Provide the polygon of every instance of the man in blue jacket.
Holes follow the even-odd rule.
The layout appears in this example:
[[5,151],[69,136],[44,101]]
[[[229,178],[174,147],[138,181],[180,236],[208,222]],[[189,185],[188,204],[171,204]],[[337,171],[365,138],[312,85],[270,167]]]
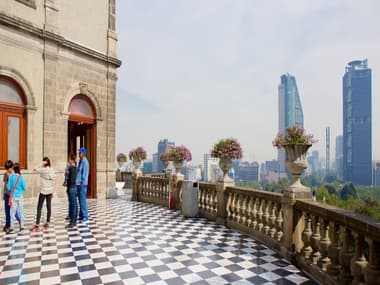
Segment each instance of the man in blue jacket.
[[79,151],[79,162],[78,164],[76,180],[77,190],[78,199],[80,208],[79,211],[79,222],[88,222],[88,217],[87,194],[88,181],[89,171],[89,163],[86,157],[87,152],[86,148],[82,147]]

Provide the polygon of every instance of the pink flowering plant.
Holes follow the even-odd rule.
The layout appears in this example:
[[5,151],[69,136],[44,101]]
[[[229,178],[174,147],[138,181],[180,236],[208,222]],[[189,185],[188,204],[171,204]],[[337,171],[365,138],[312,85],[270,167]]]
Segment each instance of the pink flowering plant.
[[236,139],[232,138],[228,138],[226,139],[222,139],[217,143],[216,143],[211,151],[211,156],[215,158],[236,159],[241,159],[243,155],[243,151],[240,144]]
[[160,160],[163,162],[169,162],[170,160],[169,153],[167,152],[163,153],[160,155]]
[[317,142],[317,141],[312,134],[306,134],[304,129],[300,127],[296,126],[291,126],[286,129],[287,133],[286,135],[279,133],[276,137],[272,143],[274,147],[281,148],[285,146],[286,145],[300,145],[298,144],[307,145],[311,145]]
[[129,159],[139,161],[145,160],[147,158],[147,154],[146,150],[142,147],[141,146],[134,149],[130,150],[129,155]]
[[192,156],[190,151],[189,150],[189,149],[184,146],[176,146],[178,147],[173,147],[169,149],[168,156],[170,161],[177,162],[190,161],[192,160]]

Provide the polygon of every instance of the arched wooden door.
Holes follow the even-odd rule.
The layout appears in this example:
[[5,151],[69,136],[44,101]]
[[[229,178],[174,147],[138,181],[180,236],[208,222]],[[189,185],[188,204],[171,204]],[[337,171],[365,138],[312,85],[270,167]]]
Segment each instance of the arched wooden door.
[[88,198],[97,198],[96,183],[96,131],[95,110],[92,103],[89,98],[83,95],[76,95],[71,101],[69,107],[68,138],[68,154],[73,153],[78,153],[78,151],[81,147],[85,147],[87,150],[87,157],[90,166],[89,183],[87,193]]

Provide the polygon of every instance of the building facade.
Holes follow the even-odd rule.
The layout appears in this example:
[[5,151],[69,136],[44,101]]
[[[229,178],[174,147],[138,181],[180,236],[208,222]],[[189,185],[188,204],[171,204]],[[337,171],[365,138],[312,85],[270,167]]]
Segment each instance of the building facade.
[[336,135],[335,152],[335,160],[336,172],[338,179],[342,180],[343,178],[343,136],[341,135],[337,136]]
[[[285,135],[287,127],[294,126],[298,126],[303,128],[304,124],[304,120],[302,107],[300,98],[297,86],[295,77],[289,74],[285,74],[281,76],[281,82],[278,88],[279,108],[279,132]],[[278,160],[280,164],[280,171],[283,172],[285,171],[285,150],[279,148],[278,153]]]
[[245,183],[247,182],[254,181],[258,182],[259,180],[259,164],[256,162],[241,162],[239,165],[238,172],[236,175],[236,180],[241,183]]
[[209,153],[205,153],[204,155],[203,166],[203,171],[204,175],[203,176],[203,180],[207,182],[216,181],[215,170],[212,170],[219,167],[218,165],[219,161],[217,158],[213,158]]
[[343,177],[344,181],[349,181],[355,184],[368,185],[372,185],[372,109],[371,74],[371,70],[368,66],[367,60],[357,60],[349,62],[345,69],[345,73],[343,77]]
[[56,187],[58,196],[66,195],[62,185],[64,177],[63,173],[69,153],[77,151],[79,147],[87,147],[90,170],[88,197],[95,198],[105,198],[107,187],[114,187],[115,179],[115,109],[117,70],[121,63],[117,58],[117,35],[115,27],[115,0],[89,0],[73,1],[51,0],[0,0],[0,116],[2,136],[1,141],[0,167],[4,165],[4,160],[11,159],[21,164],[27,184],[26,198],[36,197],[39,192],[39,176],[31,170],[40,163],[43,157],[48,155],[57,173]]
[[171,142],[167,139],[163,139],[165,140],[160,140],[158,144],[158,148],[157,155],[158,153],[157,162],[157,172],[161,172],[164,170],[164,166],[162,161],[160,159],[160,155],[163,153],[167,152],[170,148],[175,146],[175,142]]

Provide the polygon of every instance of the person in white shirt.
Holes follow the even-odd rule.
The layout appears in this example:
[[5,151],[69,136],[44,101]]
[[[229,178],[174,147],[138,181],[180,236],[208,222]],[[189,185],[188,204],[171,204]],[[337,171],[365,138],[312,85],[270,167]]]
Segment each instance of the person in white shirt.
[[49,226],[51,215],[51,201],[53,196],[54,188],[54,184],[55,174],[54,170],[51,166],[50,160],[47,156],[43,158],[42,166],[33,169],[40,174],[41,182],[40,192],[38,201],[37,210],[36,224],[32,228],[33,231],[40,231],[40,225],[41,212],[44,201],[46,199],[47,210],[46,223],[44,224],[44,228],[48,228]]

